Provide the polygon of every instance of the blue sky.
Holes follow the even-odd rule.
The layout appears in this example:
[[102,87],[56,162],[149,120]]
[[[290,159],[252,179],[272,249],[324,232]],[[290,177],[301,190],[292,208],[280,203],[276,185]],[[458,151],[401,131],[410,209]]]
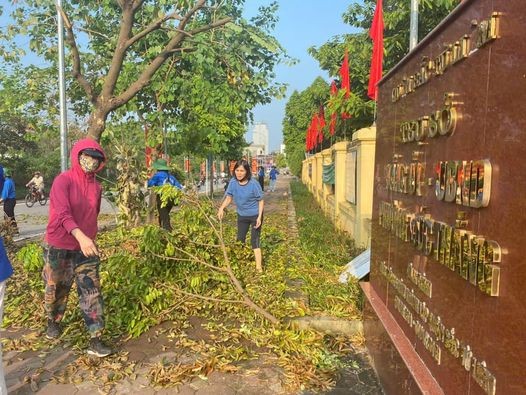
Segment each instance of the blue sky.
[[[291,57],[299,60],[298,64],[291,66],[279,65],[276,70],[276,80],[288,84],[287,97],[281,100],[275,100],[267,105],[256,107],[254,111],[254,122],[263,122],[268,125],[270,138],[270,150],[278,150],[282,140],[282,121],[286,104],[291,93],[295,90],[301,91],[306,88],[319,76],[329,81],[328,75],[320,69],[317,62],[307,53],[307,49],[312,46],[318,46],[326,42],[335,35],[352,33],[351,27],[343,23],[342,16],[347,9],[349,5],[358,1],[346,0],[280,0],[278,13],[279,19],[273,34]],[[271,0],[246,0],[246,16],[250,17],[256,13],[259,6],[271,4]],[[250,126],[246,136],[247,141],[252,141],[252,126]]]

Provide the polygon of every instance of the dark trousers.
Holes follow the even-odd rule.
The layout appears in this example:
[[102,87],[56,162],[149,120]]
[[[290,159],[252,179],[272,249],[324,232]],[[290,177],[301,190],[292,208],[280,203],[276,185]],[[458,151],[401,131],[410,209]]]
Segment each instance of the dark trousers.
[[[246,242],[246,238],[249,228],[251,229],[251,245],[252,249],[260,248],[260,240],[262,223],[259,228],[255,228],[258,216],[240,216],[238,213],[237,222],[237,240],[244,244]],[[263,217],[262,220],[263,223]]]
[[161,200],[160,196],[158,194],[157,199],[157,208],[159,216],[159,226],[163,228],[164,229],[171,231],[172,229],[170,221],[170,212],[174,205],[172,201],[168,201],[164,207],[162,207]]
[[264,176],[258,176],[258,180],[262,190],[264,191]]
[[18,230],[17,224],[15,219],[14,210],[14,209],[16,205],[16,199],[14,198],[8,198],[4,200],[4,211],[6,216],[7,216],[10,223],[14,230]]

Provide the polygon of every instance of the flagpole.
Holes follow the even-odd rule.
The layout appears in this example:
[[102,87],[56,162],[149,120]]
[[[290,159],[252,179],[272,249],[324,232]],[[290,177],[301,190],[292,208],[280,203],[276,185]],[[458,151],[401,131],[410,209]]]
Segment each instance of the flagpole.
[[418,40],[418,12],[419,0],[411,0],[410,21],[410,28],[409,47],[409,51],[416,47]]

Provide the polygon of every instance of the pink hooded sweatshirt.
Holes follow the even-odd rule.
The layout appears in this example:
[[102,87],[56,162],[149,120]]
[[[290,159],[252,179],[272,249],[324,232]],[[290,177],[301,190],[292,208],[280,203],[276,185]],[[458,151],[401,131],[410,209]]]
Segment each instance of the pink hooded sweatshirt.
[[81,151],[85,149],[94,149],[101,152],[104,158],[96,172],[100,171],[104,166],[106,159],[105,153],[97,142],[91,139],[82,139],[75,144],[71,152],[71,169],[61,173],[54,179],[49,196],[50,200],[49,219],[45,237],[45,241],[50,245],[56,248],[70,250],[80,250],[80,246],[76,239],[70,234],[73,229],[78,228],[94,241],[98,231],[97,218],[100,210],[101,196],[102,190],[100,184],[96,181],[94,173],[85,173],[80,166],[78,157]]

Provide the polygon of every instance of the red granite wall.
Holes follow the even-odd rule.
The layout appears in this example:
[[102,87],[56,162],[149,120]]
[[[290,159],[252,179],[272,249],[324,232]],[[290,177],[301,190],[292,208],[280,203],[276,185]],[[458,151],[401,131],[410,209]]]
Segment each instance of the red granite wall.
[[[373,226],[372,233],[371,284],[446,394],[526,394],[526,306],[526,200],[522,194],[526,192],[526,0],[470,0],[463,3],[381,82],[378,106]],[[377,369],[385,381],[394,374],[378,362]]]

